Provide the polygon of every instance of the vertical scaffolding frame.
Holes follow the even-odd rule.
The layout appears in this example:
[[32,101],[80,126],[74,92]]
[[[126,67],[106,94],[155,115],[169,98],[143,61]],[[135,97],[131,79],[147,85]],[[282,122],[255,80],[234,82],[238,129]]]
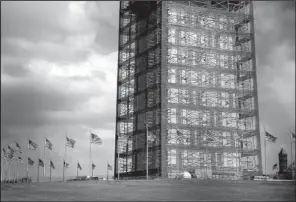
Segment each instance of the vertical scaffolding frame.
[[[120,1],[120,26],[118,77],[117,119],[116,124],[117,132],[116,149],[115,162],[118,162],[117,153],[119,151],[119,170],[121,178],[145,177],[146,171],[146,147],[148,144],[148,158],[149,176],[159,176],[161,163],[160,164],[161,149],[160,136],[161,114],[160,107],[161,101],[160,97],[161,91],[160,83],[161,57],[161,3],[153,2],[138,2]],[[148,134],[146,134],[145,122],[148,124]],[[146,143],[146,135],[148,135],[148,143]],[[114,174],[117,176],[117,167]]]
[[[256,67],[254,41],[254,26],[252,4],[249,0],[226,1],[201,1],[176,1],[146,2],[142,1],[120,2],[120,21],[117,112],[116,133],[118,137],[116,144],[115,162],[117,162],[117,152],[120,153],[119,167],[121,177],[145,176],[146,162],[146,138],[144,121],[148,123],[149,175],[173,178],[186,170],[200,178],[238,179],[262,173],[258,109],[258,99],[256,77]],[[117,168],[114,175],[117,176]]]

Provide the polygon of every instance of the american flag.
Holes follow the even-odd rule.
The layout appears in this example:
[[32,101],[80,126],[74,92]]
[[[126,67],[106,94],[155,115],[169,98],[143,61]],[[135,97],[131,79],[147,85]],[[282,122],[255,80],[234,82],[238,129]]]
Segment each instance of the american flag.
[[276,142],[277,137],[276,137],[265,131],[266,141],[274,143]]
[[112,170],[112,166],[108,164],[108,170]]
[[28,148],[32,150],[36,150],[38,147],[38,145],[34,142],[30,140],[29,141]]
[[8,145],[8,149],[7,152],[8,150],[7,155],[7,159],[10,160],[14,160],[15,156],[15,150]]
[[291,132],[291,141],[296,141],[296,138],[295,133]]
[[33,166],[34,165],[34,161],[30,158],[28,156],[28,165]]
[[277,168],[277,164],[278,163],[274,164],[272,170],[278,169]]
[[46,138],[45,143],[45,147],[46,147],[50,150],[52,150],[53,145],[46,137],[45,140]]
[[77,168],[81,170],[82,170],[82,168],[80,164],[79,165],[79,161],[77,164]]
[[67,168],[69,167],[69,164],[64,161],[64,167]]
[[91,133],[91,143],[96,144],[102,145],[100,144],[102,144],[102,140],[98,135]]
[[74,148],[76,141],[67,137],[66,138],[66,146],[68,146],[72,148]]
[[18,156],[18,162],[23,163],[23,161],[22,157]]
[[93,162],[92,165],[92,169],[94,170],[96,166]]
[[16,145],[16,149],[21,155],[23,152],[19,144],[17,142]]
[[54,169],[55,169],[55,167],[52,161],[50,159],[50,167]]
[[7,159],[7,153],[5,149],[3,147],[2,152],[2,158]]
[[42,167],[44,167],[44,163],[40,158],[39,161],[38,165]]

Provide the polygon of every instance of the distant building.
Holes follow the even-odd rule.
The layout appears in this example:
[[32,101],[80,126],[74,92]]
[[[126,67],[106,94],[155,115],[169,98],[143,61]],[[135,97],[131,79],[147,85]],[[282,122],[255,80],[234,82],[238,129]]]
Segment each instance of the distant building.
[[284,172],[287,168],[287,155],[286,151],[282,148],[278,155],[279,159],[279,171],[278,173],[280,174]]
[[[294,163],[292,165],[292,163],[288,166],[287,158],[288,156],[285,150],[282,148],[278,155],[279,159],[279,165],[278,178],[281,179],[293,179],[293,175],[294,173],[294,178],[295,180],[295,175],[296,171]],[[295,170],[294,171],[294,172],[291,171]]]

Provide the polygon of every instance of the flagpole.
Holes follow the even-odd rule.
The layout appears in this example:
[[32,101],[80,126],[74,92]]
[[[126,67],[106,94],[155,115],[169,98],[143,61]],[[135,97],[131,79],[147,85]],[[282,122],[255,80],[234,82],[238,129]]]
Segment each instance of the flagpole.
[[8,180],[10,180],[10,161],[8,161]]
[[[1,183],[3,180],[3,170],[5,170],[5,160],[3,156],[3,164],[1,161]],[[4,153],[3,155],[5,155]]]
[[51,165],[51,157],[50,160],[50,183],[51,181],[51,168],[52,170]]
[[[93,175],[93,166],[91,172],[91,178]],[[93,165],[93,162],[92,163]]]
[[[1,161],[1,181],[5,179],[3,179],[5,175],[5,166],[6,168],[5,163],[5,157],[6,159],[5,155],[7,154],[3,153],[3,163]],[[3,150],[1,151],[3,152]]]
[[3,160],[3,164],[1,160],[1,183],[3,179],[3,175],[4,163],[4,158]]
[[[6,181],[7,180],[7,170],[9,170],[7,169],[7,164],[8,164],[7,162],[9,161],[7,161],[7,156],[6,157],[4,163],[5,163],[5,166],[4,169],[5,169],[5,172],[4,172],[4,179]],[[6,154],[7,155],[7,154]]]
[[28,158],[27,160],[26,173],[26,182],[28,182]]
[[8,178],[8,161],[7,157],[8,159],[8,155],[5,160],[5,172],[4,176],[5,174],[4,180],[6,181]]
[[292,180],[294,180],[294,173],[293,158],[293,144],[292,135],[292,131],[290,127],[290,135],[291,149],[291,161],[292,175]]
[[[279,166],[277,166],[277,179],[279,179]],[[279,164],[280,163],[276,164],[279,165]]]
[[63,180],[64,182],[66,177],[65,174],[66,176],[66,171],[65,167],[67,152],[67,145],[66,144],[67,144],[66,140],[67,136],[67,132],[65,132],[65,153],[64,157],[63,166]]
[[[45,148],[46,144],[46,138],[44,135],[44,142],[45,140],[44,145],[44,164],[47,162],[46,161],[46,152]],[[45,172],[46,166],[45,164],[44,167],[43,172],[43,176],[45,179]]]
[[265,147],[264,145],[265,149],[265,178],[267,181],[267,172],[266,161],[267,163],[266,155],[267,157],[266,152],[266,134],[265,125],[264,127],[264,133],[265,131],[264,136],[264,143]]
[[[4,180],[6,180],[7,176],[7,157],[5,157],[4,162]],[[7,154],[6,153],[6,155],[7,155]]]
[[16,182],[18,179],[18,158],[16,161]]
[[[28,144],[27,151],[27,160],[26,173],[26,182],[30,181],[28,179],[28,160],[29,156],[28,158],[29,154],[29,146]],[[26,143],[29,143],[29,139],[27,134],[27,140],[28,142]]]
[[91,143],[92,139],[91,134],[91,128],[90,131],[90,146],[89,155],[90,169],[90,173],[88,173],[92,176],[93,171],[92,173],[93,170],[92,167],[91,152],[91,145],[92,141]]
[[38,157],[37,161],[38,159],[38,161],[36,165],[37,165],[37,182],[39,182],[39,154]]
[[77,174],[76,178],[78,178],[78,159],[77,162]]
[[107,163],[107,182],[109,178],[108,177],[109,164],[108,160]]
[[4,177],[6,181],[7,179],[7,175],[8,173],[7,172],[8,168],[7,170],[8,160],[6,156],[5,161],[5,172],[4,176],[6,177]]

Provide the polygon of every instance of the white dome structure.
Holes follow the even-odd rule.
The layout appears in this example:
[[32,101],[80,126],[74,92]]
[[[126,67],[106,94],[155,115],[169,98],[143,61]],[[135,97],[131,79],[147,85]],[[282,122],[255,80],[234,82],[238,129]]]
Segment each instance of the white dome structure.
[[183,178],[187,179],[191,179],[192,177],[190,173],[186,171],[183,173]]

